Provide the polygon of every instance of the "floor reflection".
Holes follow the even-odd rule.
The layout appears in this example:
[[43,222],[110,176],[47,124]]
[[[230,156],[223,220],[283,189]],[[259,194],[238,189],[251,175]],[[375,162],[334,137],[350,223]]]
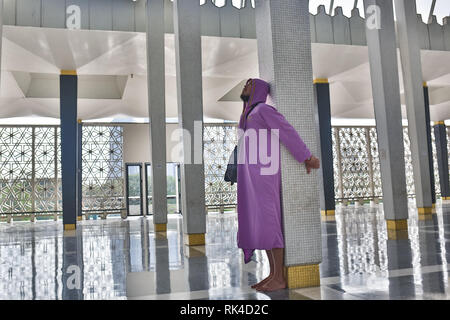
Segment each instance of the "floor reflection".
[[124,220],[117,218],[82,221],[75,232],[63,232],[61,222],[46,221],[0,224],[0,299],[74,299],[295,299],[448,299],[448,273],[450,217],[450,207],[438,205],[436,214],[427,219],[420,219],[412,201],[409,209],[408,240],[388,240],[382,205],[373,207],[338,206],[335,219],[322,222],[323,261],[320,266],[322,287],[296,290],[284,290],[269,294],[259,293],[248,287],[269,274],[268,262],[263,252],[257,251],[252,262],[245,265],[236,244],[237,216],[232,213],[209,213],[207,223],[206,246],[191,248],[183,245],[182,216],[170,215],[167,233],[154,233],[152,218],[135,217]]

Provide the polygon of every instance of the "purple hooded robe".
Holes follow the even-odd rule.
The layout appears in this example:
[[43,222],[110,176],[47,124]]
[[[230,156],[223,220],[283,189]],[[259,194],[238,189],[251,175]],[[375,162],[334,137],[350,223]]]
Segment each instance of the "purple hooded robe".
[[[311,153],[296,131],[278,111],[272,106],[265,104],[269,91],[269,84],[259,79],[251,79],[252,91],[249,101],[244,104],[244,109],[240,119],[239,128],[245,132],[239,143],[237,190],[238,230],[237,239],[238,247],[244,250],[245,263],[250,262],[255,249],[262,250],[270,250],[274,248],[284,248],[284,239],[282,229],[281,198],[280,143],[278,143],[278,169],[272,174],[262,174],[261,169],[271,167],[271,163],[267,164],[267,160],[260,157],[261,146],[267,148],[261,152],[271,157],[271,134],[287,148],[297,161],[301,163],[310,158]],[[256,130],[258,145],[252,147],[251,142],[250,128]],[[261,129],[266,129],[268,133],[260,145],[261,135],[257,133]],[[249,152],[252,149],[257,152],[257,161],[252,161]],[[270,131],[278,128],[278,133]],[[246,117],[251,109],[251,113],[246,120]],[[246,142],[242,148],[244,138]]]

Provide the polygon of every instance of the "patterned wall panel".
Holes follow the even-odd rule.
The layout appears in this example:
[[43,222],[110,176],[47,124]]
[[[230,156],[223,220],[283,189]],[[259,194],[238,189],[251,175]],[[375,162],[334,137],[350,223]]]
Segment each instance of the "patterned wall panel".
[[206,206],[234,205],[237,203],[236,184],[232,186],[228,183],[224,181],[224,175],[230,156],[234,149],[237,143],[237,131],[235,125],[212,125],[206,124],[204,128],[204,150],[205,172],[205,186]]
[[350,199],[364,198],[371,194],[370,182],[371,183],[369,168],[369,157],[367,145],[368,142],[365,128],[353,127],[347,128],[339,128],[338,133],[340,141],[340,145],[338,147],[341,155],[342,177],[343,184],[342,187],[343,198]]
[[96,210],[119,209],[124,208],[124,176],[123,153],[123,131],[122,127],[116,126],[83,126],[83,138],[82,147],[83,167],[82,165],[83,210]]
[[32,129],[29,127],[0,127],[0,213],[30,212],[32,209],[32,186],[31,182],[32,176]]
[[368,128],[369,132],[370,140],[370,145],[371,159],[373,174],[373,189],[374,197],[383,197],[382,191],[381,172],[379,156],[377,136],[377,132],[375,127],[370,127],[372,128]]
[[437,157],[437,153],[436,149],[435,138],[434,130],[432,127],[431,131],[432,143],[433,166],[434,170],[435,188],[435,191],[436,195],[440,195],[441,194],[440,185],[439,171]]
[[[0,213],[16,213],[33,212],[38,213],[62,211],[61,157],[61,151],[60,128],[55,126],[38,126],[20,127],[6,126],[0,128]],[[106,126],[100,127],[86,126],[83,135],[84,156],[83,163],[83,205],[84,209],[96,210],[101,209],[123,209],[124,194],[122,138],[122,128],[118,126]],[[89,150],[93,151],[90,155]]]
[[408,128],[404,126],[403,131],[404,146],[405,158],[405,169],[406,175],[407,189],[407,193],[409,197],[413,197],[415,193],[414,177],[413,172],[412,158],[411,153],[410,142],[408,132]]
[[57,210],[57,203],[59,198],[58,185],[58,181],[54,175],[57,171],[58,161],[57,155],[58,151],[55,145],[56,132],[57,128],[53,127],[35,127],[34,129],[35,143],[35,181],[34,186],[35,202],[34,211],[42,212],[49,211],[53,211]]
[[[61,182],[61,165],[60,128],[55,126],[17,127],[0,127],[0,213],[44,212],[57,210],[62,211]],[[120,209],[124,207],[123,142],[123,134],[121,126],[83,126],[83,210]],[[345,199],[354,200],[359,198],[370,199],[374,197],[382,197],[380,167],[378,151],[377,135],[375,127],[334,127],[332,136],[333,142],[333,161],[336,199]],[[206,124],[204,132],[204,144],[206,205],[216,207],[236,204],[236,187],[224,182],[223,178],[229,158],[237,141],[236,124]],[[411,154],[409,143],[408,128],[404,127],[405,166],[407,183],[407,192],[410,197],[414,197],[414,181]],[[432,132],[433,159],[436,184],[436,194],[440,195],[440,187],[434,139],[434,132]],[[448,147],[450,151],[450,133],[447,127]]]
[[342,198],[341,190],[340,186],[341,182],[341,176],[340,172],[341,172],[339,157],[338,148],[337,149],[338,144],[336,140],[337,138],[337,133],[338,129],[333,127],[332,132],[332,141],[333,159],[333,163],[334,183],[335,197],[338,198]]

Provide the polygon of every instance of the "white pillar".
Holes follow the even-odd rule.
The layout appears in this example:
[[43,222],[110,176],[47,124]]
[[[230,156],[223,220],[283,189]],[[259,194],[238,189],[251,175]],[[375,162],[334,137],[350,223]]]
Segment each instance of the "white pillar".
[[185,235],[185,243],[189,245],[200,245],[205,243],[206,221],[203,152],[203,111],[202,88],[201,23],[200,6],[198,0],[174,0],[174,24],[176,59],[177,80],[178,114],[180,127],[183,131],[183,162],[181,166],[181,180],[183,227]]
[[[311,42],[309,8],[309,0],[258,0],[256,4],[256,24],[260,77],[271,84],[271,93],[275,106],[295,128],[313,154],[320,155],[319,140],[319,124],[317,107],[314,102]],[[285,261],[288,286],[292,288],[298,287],[319,286],[320,278],[318,265],[322,260],[319,179],[320,170],[313,170],[308,176],[304,165],[298,163],[286,149],[282,146],[281,155],[282,190],[282,200],[285,246]]]
[[[383,207],[386,220],[405,220],[402,226],[406,226],[406,219],[408,219],[408,210],[405,169],[402,121],[398,71],[396,38],[395,33],[395,25],[392,0],[364,0],[365,10],[374,5],[380,7],[380,29],[367,26],[366,34],[369,56],[374,107],[376,121],[383,197]],[[388,223],[389,227],[393,227],[402,225],[397,223]]]
[[408,122],[408,129],[411,145],[411,150],[414,176],[416,199],[416,203],[420,213],[432,213],[432,202],[430,172],[428,155],[427,132],[422,70],[421,58],[419,42],[418,21],[415,1],[407,0],[395,0],[395,7],[397,22],[400,52],[401,56]]
[[166,122],[165,99],[165,61],[164,56],[165,52],[164,37],[164,16],[162,13],[164,9],[164,0],[147,0],[146,10],[147,14],[147,69],[149,117],[151,161],[151,174],[152,194],[153,220],[155,227],[155,231],[165,231],[167,223],[167,184],[166,161]]

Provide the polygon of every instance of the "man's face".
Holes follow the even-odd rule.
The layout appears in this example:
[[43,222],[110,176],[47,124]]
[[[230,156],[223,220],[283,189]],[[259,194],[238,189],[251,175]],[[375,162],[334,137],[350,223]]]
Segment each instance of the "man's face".
[[240,97],[244,102],[248,102],[250,98],[252,86],[251,84],[251,80],[249,79],[244,87]]

